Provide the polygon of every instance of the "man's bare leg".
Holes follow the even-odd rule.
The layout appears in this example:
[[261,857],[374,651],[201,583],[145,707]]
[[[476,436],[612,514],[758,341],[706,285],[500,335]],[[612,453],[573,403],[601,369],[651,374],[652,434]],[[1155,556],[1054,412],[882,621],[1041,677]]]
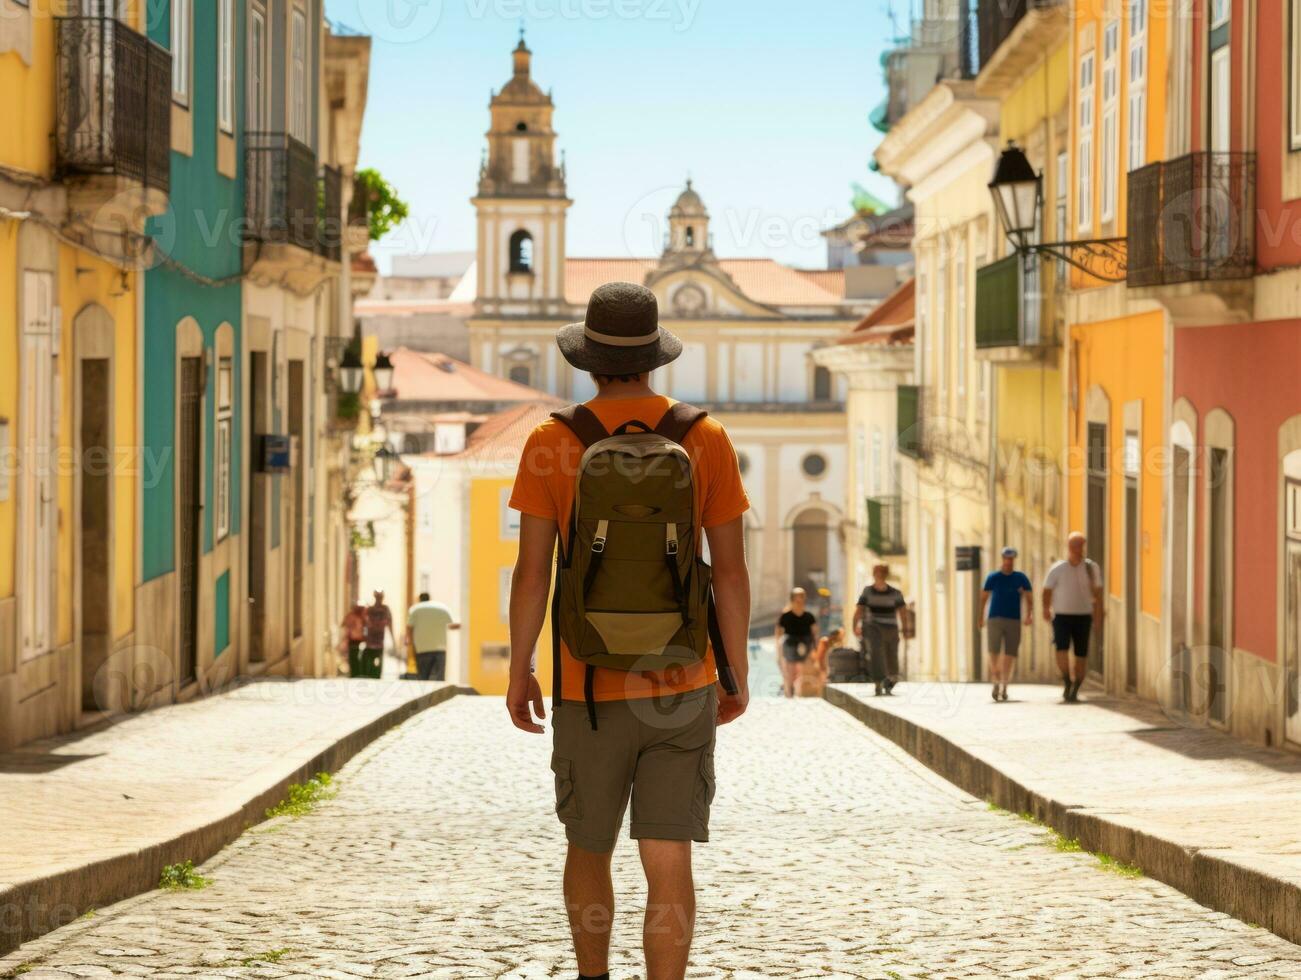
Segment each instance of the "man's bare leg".
[[614,902],[611,874],[611,854],[589,851],[570,843],[564,872],[563,889],[580,973],[586,976],[600,976],[608,971],[608,957]]
[[694,930],[695,896],[691,862],[691,841],[643,839],[639,841],[640,854],[648,885],[647,906],[643,937],[647,969],[646,980],[684,980]]

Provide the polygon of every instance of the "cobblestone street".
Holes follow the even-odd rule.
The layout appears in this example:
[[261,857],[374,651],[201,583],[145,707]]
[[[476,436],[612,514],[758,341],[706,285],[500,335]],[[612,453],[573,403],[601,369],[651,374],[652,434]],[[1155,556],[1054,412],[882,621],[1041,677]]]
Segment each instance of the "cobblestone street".
[[[1301,977],[1301,949],[1259,929],[1206,909],[1160,883],[1105,871],[1093,855],[1060,850],[1049,832],[962,794],[841,711],[821,701],[784,702],[762,699],[742,721],[720,731],[713,843],[696,848],[701,899],[692,977]],[[262,823],[201,868],[213,883],[199,891],[155,892],[103,909],[0,959],[0,976],[47,978],[125,976],[534,978],[574,976],[558,888],[564,837],[550,810],[549,738],[529,737],[510,728],[500,699],[458,697],[390,731],[338,773],[338,794],[304,817]],[[640,867],[626,838],[616,852],[616,886],[622,899],[615,930],[612,977],[639,977]]]

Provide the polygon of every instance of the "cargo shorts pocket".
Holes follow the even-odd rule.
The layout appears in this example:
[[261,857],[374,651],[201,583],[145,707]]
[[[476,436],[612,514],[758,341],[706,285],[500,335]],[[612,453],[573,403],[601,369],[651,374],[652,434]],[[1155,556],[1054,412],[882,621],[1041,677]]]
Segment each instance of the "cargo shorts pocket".
[[552,768],[555,776],[556,812],[560,820],[564,823],[576,822],[581,819],[581,808],[573,777],[572,764],[570,760],[561,758],[552,758]]
[[714,760],[714,751],[712,745],[702,752],[692,809],[693,818],[707,828],[711,804],[714,798],[716,790]]

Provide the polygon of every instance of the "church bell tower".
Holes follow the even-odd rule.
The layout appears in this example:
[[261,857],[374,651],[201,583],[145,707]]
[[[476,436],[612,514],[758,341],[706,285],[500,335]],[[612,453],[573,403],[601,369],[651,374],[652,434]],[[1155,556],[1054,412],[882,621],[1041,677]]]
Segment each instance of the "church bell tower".
[[531,78],[531,53],[522,36],[513,53],[513,77],[489,100],[491,122],[476,195],[472,200],[477,212],[477,314],[481,316],[562,316],[565,312],[564,282],[565,216],[571,201],[567,198],[563,163],[555,161],[555,132],[552,127],[553,102]]

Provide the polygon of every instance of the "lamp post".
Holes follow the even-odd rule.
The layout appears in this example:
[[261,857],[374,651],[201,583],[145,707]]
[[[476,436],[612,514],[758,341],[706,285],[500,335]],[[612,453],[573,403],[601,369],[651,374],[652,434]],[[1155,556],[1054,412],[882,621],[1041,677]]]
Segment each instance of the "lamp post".
[[345,349],[339,364],[339,387],[342,392],[349,395],[356,395],[361,391],[364,379],[364,366],[361,360],[359,352],[351,342]]
[[394,373],[394,367],[387,352],[379,351],[376,356],[372,370],[377,392],[391,392]]
[[1018,254],[1027,260],[1036,255],[1045,254],[1078,268],[1096,278],[1112,282],[1126,280],[1126,239],[1122,237],[1046,242],[1034,241],[1042,216],[1042,173],[1036,173],[1022,149],[1010,140],[996,166],[989,188],[995,209],[1005,234]]

